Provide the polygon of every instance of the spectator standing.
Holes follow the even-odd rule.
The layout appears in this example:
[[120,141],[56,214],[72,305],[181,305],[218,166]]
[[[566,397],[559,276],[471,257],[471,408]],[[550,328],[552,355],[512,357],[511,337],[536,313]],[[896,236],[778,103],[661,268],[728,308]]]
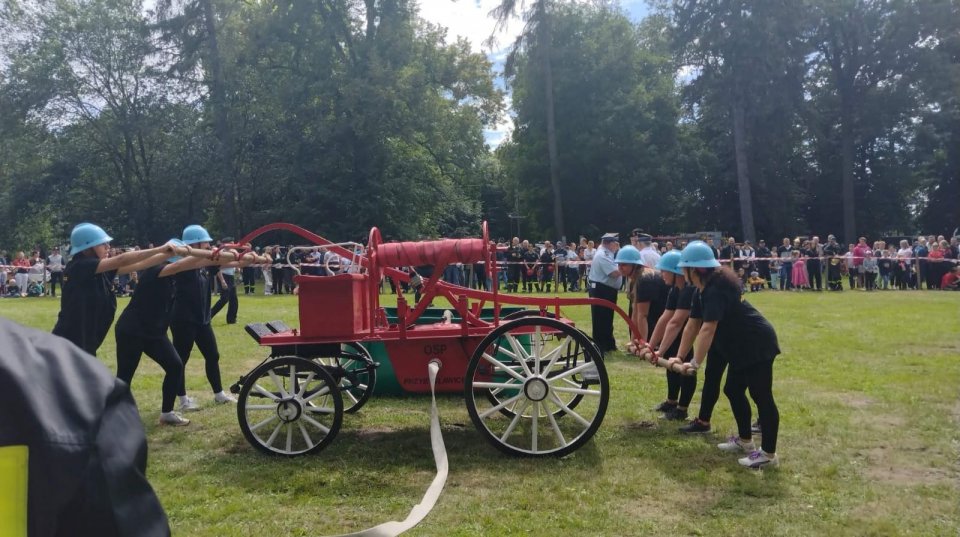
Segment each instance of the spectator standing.
[[801,255],[801,250],[797,249],[792,251],[792,268],[791,281],[794,289],[799,292],[805,288],[809,288],[809,283],[806,271],[805,260]]
[[596,253],[595,243],[591,240],[583,243],[584,245],[581,258],[584,263],[581,272],[581,278],[583,281],[583,289],[589,292],[589,280],[588,276],[591,265]]
[[542,292],[551,293],[551,284],[554,278],[556,263],[556,256],[554,252],[552,242],[546,241],[542,252],[539,258],[539,263],[540,267],[539,278],[537,286],[537,292]]
[[913,256],[916,261],[915,267],[916,279],[916,288],[921,289],[925,282],[929,290],[930,284],[928,277],[928,268],[929,264],[927,258],[929,253],[929,249],[927,239],[922,236],[917,238],[917,243],[913,249]]
[[30,262],[23,251],[19,251],[16,256],[12,264],[15,271],[15,280],[18,292],[21,297],[26,297],[29,275]]
[[821,259],[824,254],[824,249],[820,242],[820,238],[814,235],[811,240],[806,252],[803,254],[807,256],[806,264],[811,288],[819,292],[823,291],[823,274],[822,276],[823,267]]
[[523,284],[524,292],[529,293],[533,292],[537,279],[537,274],[539,255],[534,245],[525,240],[522,244],[525,248],[522,259],[523,277]]
[[227,266],[220,269],[216,277],[220,284],[221,292],[218,300],[211,309],[210,316],[212,320],[226,304],[227,307],[226,324],[236,324],[238,312],[238,299],[236,289],[236,267]]
[[51,254],[48,258],[48,268],[50,272],[50,296],[57,297],[56,290],[57,285],[63,286],[63,274],[64,266],[63,259],[59,247],[55,246],[52,250]]
[[508,279],[507,292],[518,292],[520,283],[523,278],[523,260],[525,249],[521,247],[520,238],[514,237],[509,248],[506,253],[508,266],[507,264]]
[[773,285],[771,279],[771,270],[769,257],[770,259],[773,255],[771,251],[767,246],[764,239],[758,240],[758,246],[756,250],[756,268],[759,276],[765,280],[767,287],[772,289]]
[[888,249],[882,249],[878,263],[878,268],[883,291],[889,289],[890,284],[893,271],[894,262]]
[[[622,277],[615,262],[615,256],[619,248],[619,237],[615,232],[602,235],[601,244],[593,258],[588,276],[589,284],[589,296],[593,298],[604,299],[616,304],[617,300],[617,294],[622,284]],[[613,334],[613,309],[601,306],[591,305],[592,337],[602,354],[616,349],[616,343]]]
[[792,287],[792,265],[793,255],[792,253],[794,249],[789,238],[783,238],[781,246],[777,248],[777,253],[780,260],[780,268],[779,273],[780,277],[779,286],[780,290],[790,290]]
[[866,251],[863,266],[865,289],[867,291],[872,291],[876,289],[876,282],[879,270],[878,260],[873,255],[872,249]]
[[900,240],[900,248],[897,252],[897,258],[898,262],[897,269],[897,286],[901,291],[911,285],[911,278],[913,250],[907,240]]

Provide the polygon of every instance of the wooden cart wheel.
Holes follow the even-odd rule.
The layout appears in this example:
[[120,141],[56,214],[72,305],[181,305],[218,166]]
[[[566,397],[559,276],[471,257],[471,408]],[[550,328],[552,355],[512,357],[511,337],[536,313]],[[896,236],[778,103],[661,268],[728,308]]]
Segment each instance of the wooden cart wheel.
[[239,425],[248,442],[261,451],[271,455],[297,456],[320,451],[335,438],[341,427],[343,415],[343,401],[336,381],[322,365],[305,358],[289,356],[270,360],[260,365],[247,376],[240,390],[237,408]]
[[[607,374],[600,354],[581,331],[558,320],[541,317],[524,317],[503,324],[483,339],[472,356],[466,372],[465,391],[468,412],[475,426],[495,447],[508,454],[526,456],[563,456],[576,450],[592,437],[602,422],[609,399],[609,384]],[[567,356],[578,355],[583,359],[567,360]]]
[[357,411],[370,399],[376,384],[376,370],[377,366],[368,350],[357,342],[349,342],[341,345],[340,356],[319,358],[319,362],[325,366],[335,379],[339,379],[339,385],[344,401],[346,413],[353,413]]

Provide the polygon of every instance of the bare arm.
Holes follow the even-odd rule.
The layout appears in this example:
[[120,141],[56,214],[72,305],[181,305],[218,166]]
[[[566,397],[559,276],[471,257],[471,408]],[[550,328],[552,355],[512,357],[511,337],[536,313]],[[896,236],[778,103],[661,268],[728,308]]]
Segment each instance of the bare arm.
[[676,309],[669,323],[666,327],[661,342],[661,348],[668,349],[673,343],[677,336],[681,334],[689,317],[690,313],[690,309]]
[[[131,270],[121,271],[125,266],[135,264],[155,256],[160,257],[156,264],[173,254],[173,245],[166,244],[162,246],[150,249],[128,252],[112,257],[100,260],[96,270],[96,274],[116,270],[123,275]],[[163,253],[163,258],[157,255]]]
[[[130,264],[123,265],[117,269],[117,274],[126,274],[133,273],[157,265],[170,257],[170,253],[166,252],[160,252],[140,261]],[[105,260],[100,262],[101,267]]]
[[652,347],[656,348],[663,338],[667,325],[674,314],[675,310],[665,310],[664,312],[658,320],[657,324],[655,325],[653,333],[651,334],[649,342]]
[[634,324],[635,323],[639,330],[639,335],[642,340],[647,340],[649,333],[648,320],[647,320],[649,312],[650,304],[649,302],[634,302],[632,311]]
[[703,322],[698,332],[694,348],[694,355],[693,360],[697,364],[694,368],[698,367],[706,361],[709,349],[715,336],[718,321],[711,321],[709,322]]

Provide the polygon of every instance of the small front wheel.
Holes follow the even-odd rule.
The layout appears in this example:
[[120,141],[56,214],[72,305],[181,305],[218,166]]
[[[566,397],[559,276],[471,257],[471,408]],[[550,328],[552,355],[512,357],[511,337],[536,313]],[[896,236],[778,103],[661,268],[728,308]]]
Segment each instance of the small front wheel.
[[343,414],[343,402],[338,384],[322,365],[305,358],[289,356],[269,360],[252,371],[246,378],[240,390],[237,408],[239,424],[244,435],[250,444],[265,453],[273,455],[296,456],[318,452],[331,443],[340,430]]

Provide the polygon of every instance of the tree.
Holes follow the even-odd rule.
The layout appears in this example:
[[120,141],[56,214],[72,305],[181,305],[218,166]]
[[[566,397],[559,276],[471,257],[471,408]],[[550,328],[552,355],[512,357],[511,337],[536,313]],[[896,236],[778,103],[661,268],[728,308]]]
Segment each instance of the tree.
[[529,9],[524,11],[525,2],[521,0],[501,0],[500,4],[489,13],[498,21],[494,33],[503,29],[510,20],[521,14],[526,23],[523,30],[512,45],[506,62],[504,75],[508,79],[512,78],[517,55],[527,47],[534,45],[538,51],[538,65],[542,70],[544,81],[544,108],[546,120],[547,152],[549,160],[549,173],[552,196],[553,222],[553,229],[561,238],[565,239],[564,215],[559,175],[559,160],[557,146],[552,59],[552,49],[551,12],[553,3],[549,0],[532,0]]

